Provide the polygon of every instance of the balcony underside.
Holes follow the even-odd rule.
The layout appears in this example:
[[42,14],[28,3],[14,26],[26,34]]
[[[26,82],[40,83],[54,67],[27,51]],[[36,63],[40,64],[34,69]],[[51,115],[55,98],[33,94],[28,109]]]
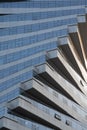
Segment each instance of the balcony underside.
[[32,95],[38,99],[49,105],[59,111],[72,117],[81,122],[84,122],[82,121],[83,119],[85,123],[87,121],[82,117],[80,117],[82,116],[71,108],[73,107],[68,106],[68,100],[67,103],[64,104],[63,100],[60,100],[60,98],[56,97],[46,89],[44,84],[41,85],[41,82],[39,82],[35,79],[33,79],[29,81],[24,84],[25,85],[21,87],[25,89],[23,90],[27,92],[27,93]]
[[[68,44],[71,51],[75,60],[80,71],[84,80],[87,81],[87,77],[86,66],[85,68],[86,64],[84,67],[83,63],[83,59],[81,59],[80,54],[79,55],[78,51],[75,46],[76,43],[75,42],[73,39],[74,39],[74,36],[70,34],[69,35],[69,40],[68,38],[69,43],[68,41],[69,44]],[[84,59],[84,65],[85,63],[85,57]],[[81,48],[81,50],[82,50],[82,49]],[[81,53],[81,52],[80,51],[80,53]]]
[[75,32],[73,33],[69,33],[69,37],[73,40],[72,41],[74,44],[76,50],[79,55],[81,62],[85,68],[85,64],[82,52],[82,49],[81,48],[79,39],[78,34],[79,33]]
[[72,66],[75,71],[82,77],[82,75],[77,63],[71,51],[68,43],[60,46],[59,45],[59,49],[63,52],[64,55],[68,60]]
[[[63,113],[71,116],[72,118],[72,115],[66,111],[68,109],[65,110],[62,106],[62,102],[59,100],[61,99],[59,99],[54,96],[53,95],[53,94],[49,92],[47,86],[45,88],[45,84],[41,84],[41,82],[36,79],[32,78],[34,79],[32,79],[26,83],[25,82],[23,86],[22,84],[22,88],[21,86],[23,92],[22,93],[23,95],[29,97],[27,96],[31,96],[30,95],[36,98],[41,102],[41,101],[48,105],[56,110],[57,110]],[[31,86],[30,84],[31,82]],[[30,85],[27,85],[28,84]],[[28,87],[25,87],[26,86]]]
[[[36,77],[37,78],[40,80],[39,78],[42,77],[45,81],[48,81],[46,82],[51,84],[52,85],[50,87],[55,86],[52,88],[56,90],[57,91],[58,91],[70,99],[71,99],[81,105],[85,108],[87,109],[87,104],[85,103],[83,102],[85,101],[80,100],[80,97],[79,90],[78,90],[69,82],[65,79],[51,67],[46,63],[47,64],[43,64],[36,67],[37,69],[35,70],[38,70]],[[79,99],[77,96],[77,92],[79,95]],[[49,86],[49,84],[47,85]],[[38,76],[39,74],[39,77]]]
[[80,44],[83,56],[84,60],[84,62],[87,70],[87,22],[83,23],[85,22],[81,23],[78,23],[78,35],[80,40]]
[[[67,91],[61,87],[60,81],[59,83],[58,80],[59,82],[58,76],[60,76],[60,74],[56,75],[58,73],[55,71],[54,70],[51,66],[49,68],[48,64],[43,64],[34,68],[37,70],[35,71],[39,70],[39,71],[35,73],[37,74],[33,77],[35,77],[39,80],[40,80],[46,84],[51,87],[55,90],[58,91],[68,97],[73,100],[74,99],[70,96],[72,95],[69,95]],[[53,75],[55,75],[56,79],[55,81],[55,79]]]
[[56,71],[57,71],[67,80],[72,83],[75,87],[81,91],[86,95],[87,95],[87,91],[85,86],[84,86],[79,82],[83,82],[85,84],[84,80],[83,79],[74,69],[66,58],[63,54],[64,53],[60,52],[61,51],[56,49],[48,52],[48,57],[49,55],[48,61],[50,64],[53,63],[52,65],[54,69],[55,67]]
[[33,120],[44,125],[49,127],[55,129],[61,130],[65,128],[65,129],[69,130],[73,130],[71,127],[66,125],[62,122],[61,122],[53,117],[46,113],[34,106],[28,101],[27,100],[22,98],[23,97],[21,97],[14,99],[15,100],[9,102],[8,105],[8,106],[10,110],[16,112],[14,113],[19,113],[17,114],[24,117],[22,118],[27,118],[28,120],[28,118]]

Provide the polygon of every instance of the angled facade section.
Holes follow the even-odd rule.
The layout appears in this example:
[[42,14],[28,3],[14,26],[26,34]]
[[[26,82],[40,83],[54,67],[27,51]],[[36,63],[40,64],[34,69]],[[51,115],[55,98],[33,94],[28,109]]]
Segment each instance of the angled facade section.
[[60,130],[87,130],[87,42],[87,38],[86,34],[87,26],[87,10],[86,8],[87,4],[87,0],[79,0],[36,0],[18,0],[20,1],[12,0],[14,1],[5,0],[4,2],[0,0],[0,129],[3,130]]

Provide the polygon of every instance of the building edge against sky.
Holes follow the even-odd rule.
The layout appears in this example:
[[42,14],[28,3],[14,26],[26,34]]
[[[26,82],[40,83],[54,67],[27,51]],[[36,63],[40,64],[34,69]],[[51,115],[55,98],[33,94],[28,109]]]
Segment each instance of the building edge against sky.
[[9,0],[5,0],[0,2],[0,129],[5,130],[15,130],[19,129],[24,130],[87,130],[87,83],[87,48],[87,31],[86,33],[87,26],[86,17],[87,10],[86,6],[87,2],[86,0],[27,0],[15,0],[11,1]]

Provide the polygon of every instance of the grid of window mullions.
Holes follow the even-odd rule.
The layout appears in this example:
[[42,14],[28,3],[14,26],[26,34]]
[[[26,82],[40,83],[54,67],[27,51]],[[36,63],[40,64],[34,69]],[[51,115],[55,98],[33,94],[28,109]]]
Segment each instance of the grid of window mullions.
[[0,29],[0,36],[2,36],[16,34],[24,33],[37,31],[47,29],[56,27],[68,24],[68,25],[73,23],[74,25],[77,21],[77,19],[75,18],[68,18],[70,19],[59,20],[47,22],[35,24],[26,25],[17,27],[8,28],[4,29]]
[[36,54],[42,51],[47,51],[45,50],[51,49],[55,47],[57,47],[57,42],[53,42],[51,43],[52,42],[45,44],[34,47],[20,51],[13,53],[8,54],[3,56],[0,56],[0,64],[4,64],[19,60],[20,59],[27,57],[31,55]]
[[[29,66],[33,66],[37,64],[37,63],[40,64],[45,62],[45,60],[46,60],[44,55],[40,56],[36,57],[38,58],[31,59],[31,61],[27,61],[27,65],[26,62],[24,62],[20,64],[18,64],[15,66],[17,71],[16,74],[17,74],[18,71],[19,76],[18,74],[18,76],[14,76],[14,77],[13,79],[11,75],[11,78],[9,80],[5,79],[7,80],[1,83],[0,84],[0,92],[5,90],[10,87],[17,84],[18,83],[27,79],[32,78],[32,73],[33,75],[32,70],[28,72],[22,73],[24,74],[19,74],[19,71],[22,71],[24,69],[29,68]],[[10,72],[8,68],[5,70],[6,72],[4,72],[4,74],[7,73],[8,76],[10,74],[15,72],[13,72],[14,70],[13,71],[14,66],[12,66],[12,70],[10,67]],[[1,72],[3,73],[3,71]],[[3,74],[1,75],[3,76]]]
[[8,93],[3,95],[4,96],[0,96],[0,104],[4,102],[7,102],[11,100],[12,99],[16,98],[20,93],[20,92],[19,88],[17,88]]
[[20,82],[22,82],[29,79],[30,78],[32,78],[32,71],[28,71],[24,73],[15,77],[8,80],[0,84],[0,92],[1,92],[19,83]]
[[17,14],[11,15],[6,15],[0,16],[0,22],[6,21],[4,22],[11,21],[16,21],[31,20],[36,20],[50,18],[62,16],[65,16],[75,14],[81,14],[85,13],[85,8],[78,9],[78,6],[77,9],[62,10],[52,11],[42,12],[38,12],[34,13],[36,12],[28,13]]
[[86,5],[87,3],[87,1],[85,0],[79,0],[79,3],[78,0],[72,0],[74,1],[70,0],[66,0],[68,1],[62,0],[54,0],[48,1],[50,0],[45,1],[47,0],[43,1],[39,1],[41,0],[33,1],[35,0],[31,1],[29,0],[25,2],[18,2],[20,3],[16,2],[12,2],[11,4],[11,1],[9,5],[9,3],[6,3],[2,4],[1,2],[0,7],[15,7],[22,8],[20,7],[24,8],[22,7],[26,8],[25,7],[33,8],[31,7],[36,8],[40,8],[38,7],[43,8],[58,7],[65,7],[73,5],[73,6],[78,5]]
[[[36,58],[32,58],[31,60],[26,60],[28,61],[24,62],[11,66],[4,69],[0,70],[0,79],[5,78],[5,77],[18,72],[22,70],[31,66],[38,65],[36,64],[45,62],[45,56],[43,55],[41,56],[40,56]],[[55,46],[54,45],[54,47],[55,47]]]
[[[44,41],[44,40],[56,37],[63,35],[66,35],[67,33],[67,29],[62,29],[60,30],[54,31],[46,33],[43,33],[39,35],[35,35],[23,38],[19,38],[17,39],[11,40],[4,42],[0,43],[0,50],[3,50],[15,48],[27,45],[34,44],[37,42]],[[2,64],[1,62],[0,64]]]

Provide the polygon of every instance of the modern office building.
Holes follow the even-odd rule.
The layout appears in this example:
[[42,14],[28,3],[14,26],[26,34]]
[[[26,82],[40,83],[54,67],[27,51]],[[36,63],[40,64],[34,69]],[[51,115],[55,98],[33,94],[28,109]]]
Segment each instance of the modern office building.
[[3,130],[87,130],[87,21],[87,15],[86,17],[87,10],[86,6],[87,4],[87,0],[0,0],[0,129]]

